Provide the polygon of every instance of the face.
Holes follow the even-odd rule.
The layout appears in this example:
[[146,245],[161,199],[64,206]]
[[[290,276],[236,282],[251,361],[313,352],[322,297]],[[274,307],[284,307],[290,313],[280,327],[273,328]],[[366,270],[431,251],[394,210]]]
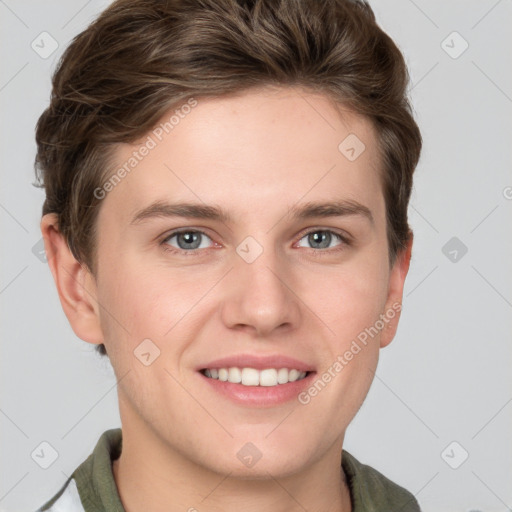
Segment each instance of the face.
[[[116,153],[116,170],[132,159],[129,172],[103,197],[98,220],[97,276],[88,285],[98,304],[96,312],[105,345],[118,379],[118,389],[123,427],[141,438],[151,436],[171,453],[212,470],[241,476],[288,475],[333,454],[338,458],[344,433],[366,396],[376,367],[379,349],[390,341],[395,332],[405,272],[401,259],[390,269],[376,134],[368,121],[348,111],[339,111],[325,96],[285,88],[256,90],[224,98],[199,99],[191,108],[183,108],[168,133],[161,127],[141,138],[140,144],[118,146]],[[243,463],[258,452],[262,457],[252,468]]]

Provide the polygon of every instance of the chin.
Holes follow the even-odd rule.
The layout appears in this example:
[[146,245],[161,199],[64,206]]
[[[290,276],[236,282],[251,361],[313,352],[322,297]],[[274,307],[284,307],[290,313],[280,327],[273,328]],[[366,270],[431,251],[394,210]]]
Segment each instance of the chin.
[[233,460],[227,461],[214,469],[217,472],[224,475],[229,474],[231,478],[243,480],[268,480],[274,478],[284,478],[300,472],[306,463],[306,461],[299,461],[295,456],[291,457],[287,460],[284,456],[278,455],[272,455],[272,460],[266,460],[262,457],[251,467],[244,466],[238,459],[233,464]]
[[246,480],[267,480],[271,478],[283,478],[298,473],[306,466],[312,463],[312,454],[319,452],[312,447],[308,447],[299,442],[289,442],[285,444],[276,439],[271,442],[262,435],[260,438],[253,437],[254,441],[250,441],[251,437],[245,437],[241,440],[230,440],[229,446],[225,445],[221,448],[221,453],[215,453],[216,449],[209,452],[209,460],[204,458],[204,452],[202,452],[203,458],[199,461],[203,466],[223,475],[230,474],[230,477]]

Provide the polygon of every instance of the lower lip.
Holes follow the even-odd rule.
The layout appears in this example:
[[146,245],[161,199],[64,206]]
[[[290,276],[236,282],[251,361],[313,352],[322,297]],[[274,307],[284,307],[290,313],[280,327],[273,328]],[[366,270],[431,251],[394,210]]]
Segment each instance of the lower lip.
[[311,372],[304,378],[300,380],[274,386],[247,386],[211,378],[205,376],[199,372],[199,376],[209,384],[213,390],[240,405],[244,405],[252,407],[269,407],[283,404],[291,400],[297,400],[299,393],[309,386],[316,372]]

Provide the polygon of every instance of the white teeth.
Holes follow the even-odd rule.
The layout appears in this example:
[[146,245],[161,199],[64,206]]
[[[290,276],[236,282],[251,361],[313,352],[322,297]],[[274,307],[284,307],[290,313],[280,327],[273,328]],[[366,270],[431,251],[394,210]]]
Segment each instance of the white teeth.
[[260,371],[253,368],[247,368],[229,367],[231,368],[207,369],[204,370],[204,375],[210,378],[217,379],[221,381],[238,384],[239,383],[246,386],[262,386],[269,387],[296,381],[302,379],[306,376],[307,372],[294,369],[283,368],[277,369],[273,368],[265,369]]
[[259,381],[259,371],[255,369],[251,368],[244,368],[241,373],[242,379],[241,377],[241,382],[243,385],[250,386],[258,386],[260,382]]
[[300,373],[299,371],[295,369],[292,369],[289,371],[288,380],[291,382],[298,380]]
[[228,369],[228,381],[232,383],[238,383],[242,382],[242,373],[239,368],[235,367],[233,367]]
[[277,375],[277,370],[275,369],[265,369],[260,372],[260,386],[274,386],[278,384]]
[[282,368],[278,370],[277,375],[277,381],[279,384],[283,384],[288,382],[288,376],[289,372],[287,368]]

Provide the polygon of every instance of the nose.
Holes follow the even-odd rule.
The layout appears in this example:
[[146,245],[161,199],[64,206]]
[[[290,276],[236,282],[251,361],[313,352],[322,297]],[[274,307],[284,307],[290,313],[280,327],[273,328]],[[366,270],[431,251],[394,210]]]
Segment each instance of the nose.
[[261,255],[254,261],[249,263],[237,255],[234,256],[234,268],[226,277],[222,315],[223,322],[229,328],[244,331],[258,337],[265,337],[271,335],[276,331],[283,333],[297,328],[301,319],[300,310],[300,301],[294,290],[293,276],[289,264],[278,257],[272,249],[265,249]]

